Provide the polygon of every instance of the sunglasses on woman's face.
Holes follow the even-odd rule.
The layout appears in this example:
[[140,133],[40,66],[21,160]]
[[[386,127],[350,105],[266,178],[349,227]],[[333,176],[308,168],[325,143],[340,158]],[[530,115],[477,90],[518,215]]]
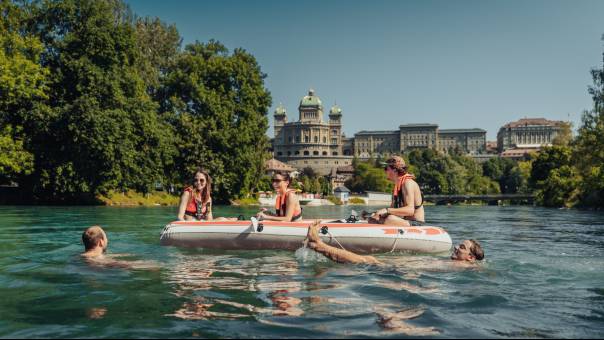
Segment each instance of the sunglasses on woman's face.
[[206,180],[202,178],[200,179],[195,179],[194,178],[193,183],[197,183],[198,182],[202,183],[202,184],[206,182]]
[[283,181],[283,179],[275,178],[273,178],[272,181],[274,183],[279,183]]

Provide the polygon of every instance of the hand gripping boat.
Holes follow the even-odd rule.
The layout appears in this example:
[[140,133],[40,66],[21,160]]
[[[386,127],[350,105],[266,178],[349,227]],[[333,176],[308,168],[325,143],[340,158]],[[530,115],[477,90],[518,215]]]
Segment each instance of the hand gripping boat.
[[[175,221],[165,226],[160,238],[161,245],[170,246],[195,247],[234,250],[259,250],[264,249],[295,250],[301,247],[306,236],[308,229],[317,220],[304,220],[296,222],[259,221]],[[412,252],[423,253],[438,253],[450,251],[452,241],[448,233],[442,228],[433,226],[411,227],[399,227],[376,224],[370,224],[365,221],[332,221],[322,220],[320,226],[320,235],[325,243],[358,253]]]

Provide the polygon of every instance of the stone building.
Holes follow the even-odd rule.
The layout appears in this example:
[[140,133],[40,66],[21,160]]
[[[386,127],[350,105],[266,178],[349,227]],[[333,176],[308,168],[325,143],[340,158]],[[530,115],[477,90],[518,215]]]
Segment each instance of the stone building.
[[473,154],[471,155],[486,153],[486,130],[480,129],[444,129],[438,131],[438,140],[439,150],[446,153],[452,149],[459,148],[468,154]]
[[534,148],[546,145],[551,145],[552,141],[558,134],[564,122],[560,121],[552,121],[541,118],[526,118],[511,122],[501,127],[497,135],[497,145],[499,153],[507,150],[515,148],[520,145],[527,146]]
[[[274,112],[274,129],[273,150],[275,158],[299,170],[309,166],[320,175],[328,175],[334,167],[352,164],[352,156],[344,154],[346,142],[350,144],[342,134],[342,110],[336,104],[330,109],[327,123],[323,119],[324,114],[322,102],[312,89],[302,98],[298,106],[299,120],[294,122],[288,122],[286,109],[281,105]],[[352,147],[347,145],[347,151],[351,151]]]
[[437,149],[444,152],[457,147],[469,154],[479,154],[485,152],[486,146],[486,131],[481,129],[451,129],[439,130],[437,124],[408,124],[399,126],[399,130],[389,131],[361,131],[355,135],[354,142],[354,154],[361,159],[365,159],[379,155],[385,156],[405,152],[414,149],[428,148]]
[[438,146],[438,125],[434,124],[408,124],[399,126],[400,136],[400,151],[403,152],[411,149],[422,148],[432,148],[436,149]]
[[400,150],[400,131],[361,131],[356,133],[354,139],[354,155],[362,159],[370,158],[371,155],[382,154],[387,154],[398,153]]

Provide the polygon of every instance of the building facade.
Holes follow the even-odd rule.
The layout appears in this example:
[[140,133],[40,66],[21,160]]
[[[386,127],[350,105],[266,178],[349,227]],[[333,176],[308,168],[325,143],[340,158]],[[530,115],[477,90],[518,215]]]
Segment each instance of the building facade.
[[465,153],[473,155],[486,153],[486,130],[480,129],[444,129],[438,131],[438,140],[439,150],[446,153],[450,150],[458,148],[465,152]]
[[352,155],[345,155],[344,150],[351,152],[352,148],[342,134],[342,111],[336,104],[330,109],[327,122],[322,119],[324,114],[322,102],[312,89],[301,100],[298,108],[299,114],[299,120],[294,122],[288,122],[286,109],[281,104],[274,112],[274,129],[273,150],[275,158],[299,170],[309,166],[320,175],[328,175],[332,168],[352,164]]
[[528,146],[533,148],[537,147],[550,145],[561,129],[564,122],[560,121],[552,121],[541,118],[526,118],[511,122],[501,127],[497,135],[497,143],[498,151],[501,152],[518,147],[519,145]]
[[415,149],[431,148],[439,150],[445,153],[452,149],[457,148],[468,154],[477,154],[484,153],[486,149],[486,131],[482,129],[459,129],[439,130],[437,124],[409,124],[399,126],[399,130],[389,131],[361,131],[355,135],[354,142],[354,155],[362,159],[370,158],[371,156],[396,154]]

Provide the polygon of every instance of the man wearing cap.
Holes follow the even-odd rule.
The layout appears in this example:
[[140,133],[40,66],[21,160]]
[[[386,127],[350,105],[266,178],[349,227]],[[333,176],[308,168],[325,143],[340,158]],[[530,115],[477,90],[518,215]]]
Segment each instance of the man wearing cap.
[[398,156],[393,156],[387,160],[385,169],[388,179],[394,183],[394,187],[391,206],[388,208],[380,209],[371,216],[371,220],[377,223],[398,226],[420,226],[425,224],[425,218],[423,204],[423,197],[419,186],[415,180],[415,176],[407,172],[408,168],[403,158]]

